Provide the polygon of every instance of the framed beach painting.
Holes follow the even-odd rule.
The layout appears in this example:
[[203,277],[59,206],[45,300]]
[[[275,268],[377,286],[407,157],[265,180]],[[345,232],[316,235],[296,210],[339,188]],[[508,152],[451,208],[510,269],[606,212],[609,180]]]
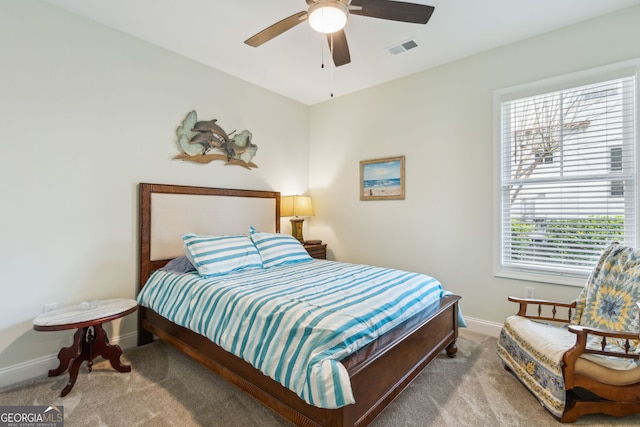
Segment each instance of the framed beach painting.
[[379,159],[360,161],[360,200],[400,200],[405,198],[405,173],[404,168],[405,156],[399,156]]

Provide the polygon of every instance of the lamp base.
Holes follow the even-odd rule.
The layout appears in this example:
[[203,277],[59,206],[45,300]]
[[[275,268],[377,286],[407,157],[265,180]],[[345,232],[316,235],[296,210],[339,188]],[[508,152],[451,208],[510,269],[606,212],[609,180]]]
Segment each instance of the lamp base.
[[304,243],[303,234],[303,226],[304,218],[300,218],[296,217],[290,219],[291,224],[292,228],[292,234],[300,243]]

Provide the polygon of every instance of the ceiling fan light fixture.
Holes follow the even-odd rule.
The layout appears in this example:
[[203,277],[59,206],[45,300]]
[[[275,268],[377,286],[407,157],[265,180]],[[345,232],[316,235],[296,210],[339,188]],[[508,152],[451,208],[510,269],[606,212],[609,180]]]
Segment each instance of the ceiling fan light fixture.
[[343,3],[339,1],[329,0],[324,1],[318,1],[310,6],[308,12],[308,20],[311,27],[318,32],[327,34],[336,32],[342,29],[346,25],[348,14],[348,7]]

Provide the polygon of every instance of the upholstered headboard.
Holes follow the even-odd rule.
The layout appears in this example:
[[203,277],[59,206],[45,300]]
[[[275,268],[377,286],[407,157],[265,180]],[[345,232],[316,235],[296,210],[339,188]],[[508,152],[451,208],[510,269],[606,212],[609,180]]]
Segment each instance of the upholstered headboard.
[[168,260],[183,254],[182,235],[189,232],[212,235],[233,234],[248,234],[250,225],[264,232],[280,232],[280,192],[198,187],[141,183],[139,189],[139,290],[145,284],[151,272],[165,264]]

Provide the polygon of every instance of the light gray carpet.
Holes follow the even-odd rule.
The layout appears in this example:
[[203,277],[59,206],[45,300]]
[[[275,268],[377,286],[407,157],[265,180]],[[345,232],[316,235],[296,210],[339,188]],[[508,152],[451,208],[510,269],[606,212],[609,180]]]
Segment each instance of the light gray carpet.
[[[149,345],[125,351],[124,360],[133,366],[132,373],[118,373],[105,361],[96,362],[92,374],[83,367],[74,388],[68,396],[62,398],[58,395],[68,379],[67,373],[55,378],[42,377],[0,391],[0,406],[15,405],[64,405],[65,426],[285,426],[289,424],[209,371],[164,343],[156,342]],[[457,358],[451,359],[441,354],[372,424],[377,427],[398,426],[537,426],[561,426],[514,377],[504,370],[495,352],[497,339],[462,329],[459,336]],[[610,426],[640,426],[640,415],[619,418],[602,415],[590,415],[579,419],[575,425]]]

